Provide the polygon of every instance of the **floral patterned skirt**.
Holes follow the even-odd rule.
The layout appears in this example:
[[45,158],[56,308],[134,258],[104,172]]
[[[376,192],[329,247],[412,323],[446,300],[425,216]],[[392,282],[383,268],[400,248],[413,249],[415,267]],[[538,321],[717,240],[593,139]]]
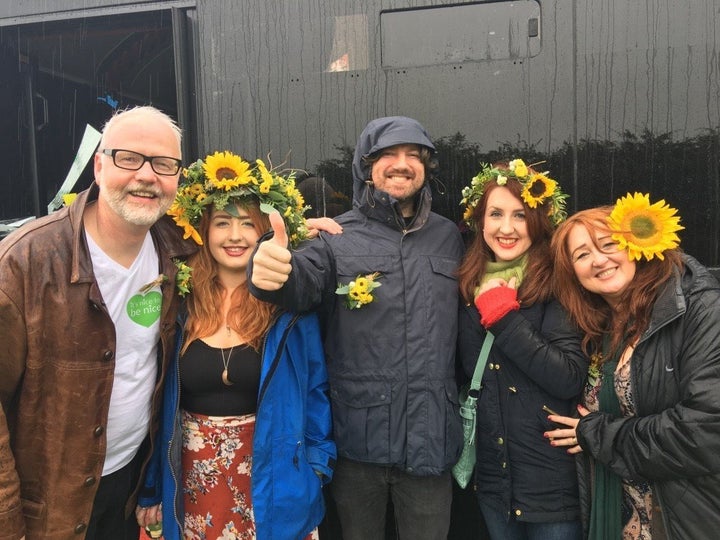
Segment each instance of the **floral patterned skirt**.
[[[212,417],[182,411],[182,425],[183,437],[182,460],[185,515],[184,522],[184,536],[186,540],[230,540],[239,539],[256,540],[253,514],[251,493],[252,445],[255,422],[255,415],[227,417]],[[317,528],[304,540],[318,540]]]

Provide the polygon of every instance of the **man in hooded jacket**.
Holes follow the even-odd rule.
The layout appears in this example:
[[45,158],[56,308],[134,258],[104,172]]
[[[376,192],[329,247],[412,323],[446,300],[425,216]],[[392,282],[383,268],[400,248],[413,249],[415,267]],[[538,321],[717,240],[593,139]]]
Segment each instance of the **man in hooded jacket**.
[[[370,121],[360,136],[353,159],[353,209],[336,218],[344,233],[337,235],[323,234],[289,252],[284,227],[279,216],[272,217],[274,236],[260,244],[248,270],[251,293],[262,299],[296,311],[319,309],[324,321],[324,341],[330,381],[334,431],[339,457],[332,486],[344,540],[383,538],[388,497],[392,499],[400,538],[433,539],[447,538],[452,494],[450,470],[461,452],[462,436],[454,371],[458,296],[455,273],[464,248],[456,225],[431,211],[431,191],[427,181],[436,151],[425,129],[417,121],[404,117],[387,117]],[[367,276],[380,287],[362,289]],[[335,292],[346,285],[351,294]]]

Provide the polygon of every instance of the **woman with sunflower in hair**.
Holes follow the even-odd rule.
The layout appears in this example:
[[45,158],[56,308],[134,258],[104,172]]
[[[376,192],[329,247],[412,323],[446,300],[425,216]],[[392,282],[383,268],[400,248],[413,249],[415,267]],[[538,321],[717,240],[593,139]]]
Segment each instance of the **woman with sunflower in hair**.
[[720,285],[704,266],[678,249],[679,216],[663,201],[650,205],[649,196],[636,193],[619,199],[616,205],[585,210],[574,215],[558,228],[552,242],[556,294],[584,334],[584,349],[593,360],[579,411],[581,419],[551,414],[548,419],[565,427],[546,432],[550,443],[580,457],[583,510],[590,540],[713,539],[720,528],[720,310]]
[[554,227],[565,218],[564,202],[566,198],[553,178],[516,159],[485,167],[462,192],[466,223],[476,232],[459,270],[459,282],[464,304],[460,310],[458,354],[467,378],[473,375],[483,344],[490,340],[491,347],[477,404],[477,461],[475,466],[474,489],[484,521],[493,540],[578,540],[582,535],[575,460],[562,449],[547,447],[542,434],[552,427],[544,411],[548,408],[568,415],[573,411],[587,375],[588,362],[581,349],[581,339],[558,302],[552,297],[550,285],[551,265],[549,246]]
[[[326,368],[317,318],[312,314],[294,315],[253,297],[247,289],[246,265],[260,237],[271,229],[268,212],[279,211],[288,230],[289,240],[294,245],[309,234],[303,214],[305,207],[292,178],[279,175],[257,160],[254,166],[231,152],[216,153],[189,166],[170,213],[186,235],[202,246],[197,253],[179,267],[178,291],[185,298],[178,321],[175,361],[165,380],[161,425],[136,512],[139,523],[166,540],[238,538],[272,540],[318,540],[317,527],[324,515],[322,486],[331,479],[337,452],[331,436],[331,418]],[[160,522],[162,532],[154,531]]]

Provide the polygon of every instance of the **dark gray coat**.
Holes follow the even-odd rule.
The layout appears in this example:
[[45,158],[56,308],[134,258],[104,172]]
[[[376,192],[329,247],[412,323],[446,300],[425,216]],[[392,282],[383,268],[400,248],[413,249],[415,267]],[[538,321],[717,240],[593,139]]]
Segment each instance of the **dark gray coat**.
[[[275,294],[250,288],[257,297],[300,311],[320,308],[325,330],[324,340],[330,383],[335,438],[339,456],[367,463],[396,466],[415,475],[436,475],[448,470],[458,459],[462,442],[454,368],[457,328],[458,288],[455,272],[464,251],[459,232],[452,222],[430,211],[431,195],[427,182],[419,194],[416,217],[406,226],[393,198],[365,183],[371,172],[361,158],[395,144],[414,143],[434,149],[428,136],[418,123],[402,116],[375,120],[361,134],[354,160],[354,208],[336,219],[343,227],[342,235],[321,234],[320,238],[304,243],[292,252],[292,272],[286,285]],[[373,291],[374,302],[350,311],[334,289],[360,275],[379,272],[381,286]]]
[[[631,362],[631,380],[637,413],[635,417],[613,418],[607,413],[594,412],[582,419],[578,426],[578,439],[585,452],[606,464],[620,477],[646,479],[651,483],[654,497],[659,504],[668,540],[716,538],[720,527],[720,287],[714,277],[692,257],[685,255],[683,275],[671,280],[656,302],[649,327],[636,346]],[[582,486],[589,489],[590,483],[586,480]]]

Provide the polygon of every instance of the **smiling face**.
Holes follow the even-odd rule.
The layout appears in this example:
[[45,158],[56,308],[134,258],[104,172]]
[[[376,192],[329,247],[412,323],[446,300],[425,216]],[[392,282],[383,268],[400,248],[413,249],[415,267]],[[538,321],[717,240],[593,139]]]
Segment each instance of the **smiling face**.
[[603,227],[590,231],[583,225],[578,224],[573,226],[567,237],[567,245],[574,271],[581,285],[589,291],[600,295],[612,306],[617,304],[635,276],[636,268],[636,263],[630,260],[627,251],[618,249],[618,244],[611,237],[610,232]]
[[405,216],[405,209],[409,207],[412,216],[413,199],[425,182],[425,166],[421,158],[420,146],[412,144],[402,144],[389,147],[380,151],[378,158],[372,165],[371,172],[371,178],[376,189],[386,192],[392,197],[398,200]]
[[512,194],[510,190],[504,187],[497,187],[488,194],[486,207],[483,215],[482,232],[485,242],[495,255],[496,261],[511,261],[525,254],[532,245],[532,241],[528,232],[528,227],[526,219],[526,210],[522,202]]
[[[100,188],[98,211],[113,215],[134,226],[149,227],[167,212],[174,199],[177,189],[179,173],[171,176],[156,174],[148,161],[136,172],[115,167],[112,156],[96,153],[94,164],[95,181]],[[119,118],[103,136],[102,148],[131,150],[148,156],[164,156],[180,158],[181,154],[178,136],[168,124],[138,114]]]
[[206,244],[213,258],[217,262],[220,279],[223,280],[223,276],[232,277],[231,282],[243,282],[245,278],[245,271],[252,253],[261,234],[247,209],[240,205],[236,206],[238,217],[231,216],[227,211],[212,210]]

